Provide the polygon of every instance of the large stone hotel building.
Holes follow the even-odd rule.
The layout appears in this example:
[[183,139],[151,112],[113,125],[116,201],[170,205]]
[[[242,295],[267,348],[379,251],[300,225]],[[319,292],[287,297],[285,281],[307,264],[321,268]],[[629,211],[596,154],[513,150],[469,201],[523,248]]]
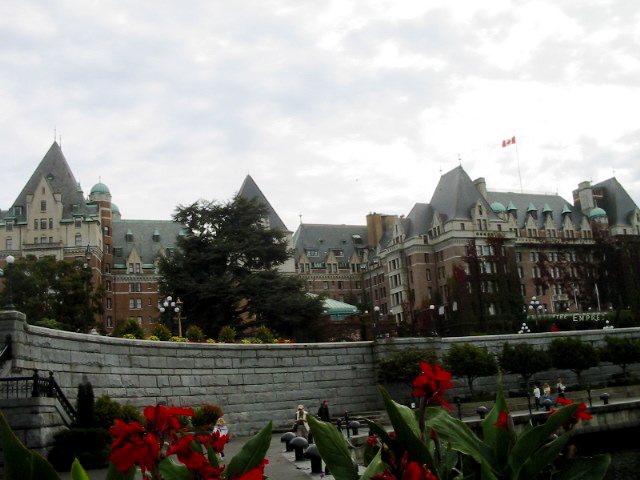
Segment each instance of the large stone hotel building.
[[[270,208],[269,224],[285,231],[291,240],[295,256],[281,270],[304,277],[308,291],[358,305],[388,323],[417,330],[440,328],[443,334],[463,334],[485,329],[489,323],[535,308],[535,312],[568,312],[610,308],[632,303],[637,296],[636,283],[613,283],[598,268],[603,247],[635,245],[640,236],[640,210],[615,177],[596,184],[580,182],[570,202],[557,195],[489,191],[483,178],[472,181],[461,166],[443,174],[429,203],[417,203],[407,215],[369,213],[363,225],[300,224],[293,237],[251,177],[246,178],[238,193],[249,198],[256,197]],[[60,259],[88,258],[94,285],[104,288],[104,311],[100,319],[109,332],[118,321],[132,316],[147,328],[159,319],[159,277],[156,267],[157,257],[169,253],[184,230],[174,221],[124,220],[106,185],[97,183],[86,197],[55,141],[11,206],[0,211],[0,264],[10,255],[55,256]]]

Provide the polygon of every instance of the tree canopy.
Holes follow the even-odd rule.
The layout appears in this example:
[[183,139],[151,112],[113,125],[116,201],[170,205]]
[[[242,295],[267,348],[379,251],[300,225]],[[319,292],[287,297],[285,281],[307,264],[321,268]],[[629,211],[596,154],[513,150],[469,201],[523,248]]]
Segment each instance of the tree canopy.
[[552,341],[548,350],[551,358],[552,366],[557,369],[567,369],[573,371],[577,376],[578,383],[582,385],[582,372],[599,364],[599,355],[597,350],[592,344],[584,342],[578,338],[569,338],[557,338]]
[[7,298],[7,282],[11,282],[12,300],[16,309],[24,313],[30,323],[40,322],[45,319],[55,320],[66,330],[86,332],[89,328],[95,325],[95,314],[101,312],[101,303],[102,293],[92,289],[90,281],[91,273],[79,260],[73,262],[58,260],[51,255],[39,259],[32,255],[16,259],[14,264],[5,269],[5,287],[2,293],[2,301],[5,305]]
[[531,344],[521,343],[514,345],[508,343],[504,343],[503,348],[499,356],[499,362],[501,367],[505,372],[518,374],[522,376],[524,383],[524,387],[527,388],[530,377],[535,374],[550,369],[551,365],[551,359],[546,351],[534,348]]
[[600,350],[600,355],[602,360],[612,363],[621,367],[624,378],[627,376],[627,369],[629,365],[640,362],[640,340],[629,338],[622,338],[607,336],[605,338],[605,344]]
[[449,371],[454,375],[458,377],[465,377],[467,381],[471,394],[473,395],[473,382],[479,377],[493,375],[497,373],[497,363],[493,353],[469,343],[464,344],[453,344],[443,358],[444,363]]
[[182,298],[186,325],[199,325],[209,336],[215,338],[222,326],[230,326],[238,330],[258,325],[265,325],[281,335],[304,337],[322,315],[322,300],[305,295],[302,282],[296,277],[283,274],[276,269],[291,256],[284,231],[267,226],[268,208],[254,199],[250,200],[237,195],[231,200],[223,203],[200,200],[190,205],[178,207],[173,219],[184,225],[187,234],[178,238],[177,247],[171,255],[159,259],[159,270],[163,277],[162,292]]
[[378,380],[382,382],[401,382],[410,386],[415,378],[421,373],[420,362],[436,363],[437,359],[436,353],[432,350],[420,348],[406,348],[393,353],[389,357],[378,360]]

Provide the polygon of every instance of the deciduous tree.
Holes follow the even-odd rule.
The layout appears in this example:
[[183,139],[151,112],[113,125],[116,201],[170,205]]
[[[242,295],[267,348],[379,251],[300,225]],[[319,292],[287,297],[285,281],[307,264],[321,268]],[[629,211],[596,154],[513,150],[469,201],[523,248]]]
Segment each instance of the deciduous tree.
[[577,376],[578,383],[582,385],[582,372],[590,368],[598,365],[599,361],[598,351],[592,344],[584,342],[578,338],[572,338],[562,338],[554,339],[549,347],[549,354],[551,358],[552,366],[557,369],[565,369],[573,371]]
[[548,353],[543,350],[534,348],[531,344],[521,343],[514,345],[508,343],[504,343],[503,348],[499,356],[499,363],[503,371],[521,375],[525,388],[528,387],[530,377],[536,373],[548,370],[551,366],[551,361]]
[[471,393],[473,396],[473,382],[479,377],[493,375],[497,373],[497,363],[493,353],[469,343],[464,344],[453,344],[447,353],[443,357],[444,364],[453,375],[466,378]]

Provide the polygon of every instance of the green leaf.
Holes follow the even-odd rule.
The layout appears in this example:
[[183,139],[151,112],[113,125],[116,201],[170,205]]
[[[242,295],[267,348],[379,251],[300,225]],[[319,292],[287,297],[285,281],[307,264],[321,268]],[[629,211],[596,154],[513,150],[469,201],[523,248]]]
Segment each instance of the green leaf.
[[508,407],[504,395],[501,374],[498,377],[496,400],[494,405],[482,423],[483,437],[485,444],[489,446],[493,452],[495,460],[493,467],[499,474],[503,473],[503,466],[506,466],[509,453],[511,440],[514,435],[512,432],[493,425],[499,421],[499,414],[503,411],[508,411]]
[[[369,464],[365,472],[361,475],[359,480],[369,480],[373,476],[381,474],[385,470],[386,465],[381,459],[381,449],[378,452]],[[333,474],[333,471],[330,472]]]
[[75,458],[71,469],[71,479],[74,480],[91,480],[82,466],[77,458]]
[[611,461],[611,456],[607,454],[590,457],[577,457],[569,459],[563,463],[558,472],[553,476],[554,480],[600,480],[604,478],[608,467]]
[[162,476],[163,480],[189,480],[192,478],[190,473],[187,469],[185,465],[176,463],[169,458],[165,458],[159,465],[159,470]]
[[138,470],[138,468],[134,466],[130,468],[126,475],[119,471],[114,463],[110,463],[109,466],[106,478],[106,480],[134,480],[136,474]]
[[272,436],[272,422],[270,421],[262,430],[249,440],[245,444],[242,448],[231,460],[225,470],[226,477],[229,478],[234,474],[243,475],[249,471],[259,466],[264,459],[269,448]]
[[332,475],[338,480],[355,480],[358,478],[357,469],[349,452],[347,446],[346,441],[341,433],[332,424],[318,420],[311,415],[306,415],[319,452],[321,457],[330,469]]
[[539,449],[535,454],[530,456],[530,457],[523,466],[520,476],[523,478],[537,478],[541,470],[554,461],[562,451],[569,439],[569,434],[564,434],[553,441],[548,443]]
[[218,468],[220,464],[218,455],[208,443],[207,448],[207,455],[209,462],[210,466],[215,467],[213,468]]
[[393,450],[396,455],[401,455],[402,453],[398,447],[398,442],[393,438],[389,434],[384,427],[370,420],[366,420],[372,433],[379,437],[381,442]]
[[431,407],[427,409],[427,422],[444,440],[448,441],[453,449],[465,454],[471,455],[478,463],[482,465],[486,464],[493,469],[495,464],[495,460],[491,449],[479,439],[467,425],[459,420],[452,417],[446,412],[440,409]]
[[523,465],[543,444],[547,442],[552,434],[561,428],[562,424],[575,413],[580,404],[575,403],[563,407],[557,410],[554,414],[549,416],[544,424],[532,428],[523,433],[518,439],[511,452],[509,459],[509,465],[514,476],[517,477]]
[[433,471],[438,471],[433,456],[426,444],[422,441],[420,429],[414,411],[393,401],[386,390],[381,386],[379,386],[383,396],[389,418],[396,434],[396,440],[409,455],[409,459],[426,465]]
[[4,455],[5,466],[4,471],[6,480],[53,480],[60,479],[59,475],[46,459],[36,452],[30,450],[23,445],[11,429],[1,411],[0,414],[0,439]]

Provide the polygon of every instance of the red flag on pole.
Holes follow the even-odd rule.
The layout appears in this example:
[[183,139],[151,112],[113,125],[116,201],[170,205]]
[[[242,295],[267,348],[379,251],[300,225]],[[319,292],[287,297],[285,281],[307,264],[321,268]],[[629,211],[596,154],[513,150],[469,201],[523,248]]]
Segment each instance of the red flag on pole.
[[503,140],[502,145],[503,148],[516,143],[516,138],[514,135],[513,137],[509,139]]

